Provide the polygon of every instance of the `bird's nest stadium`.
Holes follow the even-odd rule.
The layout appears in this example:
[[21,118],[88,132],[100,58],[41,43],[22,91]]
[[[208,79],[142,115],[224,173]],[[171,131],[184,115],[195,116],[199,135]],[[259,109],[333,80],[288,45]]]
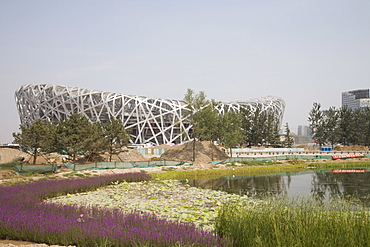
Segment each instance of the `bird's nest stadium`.
[[[163,99],[129,95],[85,89],[84,88],[45,84],[28,84],[22,86],[16,90],[15,97],[20,119],[22,125],[29,125],[34,121],[38,119],[47,120],[56,123],[60,120],[67,118],[73,113],[77,113],[87,117],[91,122],[99,121],[104,124],[112,117],[121,120],[125,127],[131,130],[131,140],[132,144],[141,144],[150,143],[154,145],[158,145],[172,143],[180,144],[190,140],[189,133],[192,127],[185,114],[188,110],[186,102],[178,100]],[[258,108],[263,112],[267,112],[272,113],[280,127],[285,107],[285,103],[283,99],[273,96],[268,96],[248,100],[229,102],[223,102],[216,108],[220,115],[229,110],[239,111],[243,108],[253,112]]]

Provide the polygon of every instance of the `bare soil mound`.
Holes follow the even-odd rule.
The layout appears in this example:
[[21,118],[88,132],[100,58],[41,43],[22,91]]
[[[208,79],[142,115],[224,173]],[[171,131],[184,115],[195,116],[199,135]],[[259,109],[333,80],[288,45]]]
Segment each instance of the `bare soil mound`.
[[369,151],[369,148],[365,146],[355,145],[351,146],[338,146],[333,149],[336,151]]
[[29,159],[30,155],[19,150],[10,148],[0,148],[0,164],[10,163],[10,162],[18,160],[20,161]]
[[[227,155],[213,144],[207,141],[200,142],[195,142],[195,162],[202,163],[207,163],[213,161],[221,161],[227,159],[229,155]],[[160,159],[164,160],[187,161],[191,161],[193,158],[193,148],[194,142],[188,142],[188,143],[181,145],[174,146],[164,152],[160,157]]]
[[[10,163],[17,160],[27,162],[31,165],[33,162],[33,157],[29,154],[16,149],[6,148],[0,148],[0,164]],[[129,161],[148,161],[142,154],[135,150],[129,149],[123,149],[121,153],[112,156],[112,162]],[[54,153],[49,154],[43,154],[38,156],[36,162],[37,165],[44,164],[50,164],[61,165],[67,161],[71,162],[70,158],[66,155],[62,155]],[[80,156],[76,157],[76,161],[73,163],[82,164],[92,162],[102,162],[109,161],[109,153],[104,154],[96,155],[89,157]]]
[[163,145],[160,145],[152,147],[152,149],[167,149],[165,150],[172,148],[170,147],[174,147],[166,144],[161,144]]
[[[117,155],[113,155],[112,158],[112,162],[131,161],[145,161],[149,160],[142,155],[142,154],[135,150],[125,148]],[[109,161],[109,155],[107,152],[105,155],[104,153],[105,161]]]
[[[145,161],[149,160],[145,158],[142,154],[137,151],[132,149],[122,148],[122,151],[117,155],[118,154],[113,154],[111,160],[111,162],[134,161]],[[110,158],[110,156],[108,152],[107,152],[103,154],[98,154],[88,157],[82,157],[75,161],[75,163],[82,164],[84,164],[94,162],[109,162]]]

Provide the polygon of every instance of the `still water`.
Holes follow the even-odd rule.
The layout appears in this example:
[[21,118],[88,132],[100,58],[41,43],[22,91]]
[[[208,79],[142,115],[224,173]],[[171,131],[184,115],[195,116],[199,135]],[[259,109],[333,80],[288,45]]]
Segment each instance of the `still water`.
[[291,197],[312,196],[320,200],[341,199],[349,199],[354,200],[358,203],[370,206],[370,170],[361,170],[364,172],[343,171],[337,174],[336,170],[321,170],[319,171],[307,171],[295,173],[284,173],[271,175],[249,176],[241,176],[223,177],[211,179],[201,179],[191,180],[187,183],[192,186],[209,189],[220,190],[241,195],[246,195],[253,197],[261,198],[267,196],[287,196]]

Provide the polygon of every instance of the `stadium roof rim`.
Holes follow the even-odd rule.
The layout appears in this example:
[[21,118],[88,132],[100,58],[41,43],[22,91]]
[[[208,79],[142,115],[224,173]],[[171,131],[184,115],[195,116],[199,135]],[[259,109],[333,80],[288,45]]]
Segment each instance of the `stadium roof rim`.
[[[173,101],[179,101],[185,103],[185,101],[183,100],[165,98],[153,97],[134,95],[131,94],[117,93],[105,91],[92,89],[87,89],[82,87],[72,86],[59,85],[55,84],[43,83],[39,83],[35,84],[29,83],[31,84],[25,84],[19,87],[17,91],[23,88],[32,86],[32,87],[36,86],[55,87],[67,88],[72,89],[81,90],[85,90],[90,93],[94,93],[113,94],[118,94],[127,96],[131,97],[148,98],[153,99],[157,99]],[[247,99],[243,100],[225,101],[221,101],[221,103],[228,104],[236,104],[245,103],[258,102],[262,102],[274,100],[278,100],[279,101],[285,106],[285,102],[281,97],[269,95],[265,96]]]

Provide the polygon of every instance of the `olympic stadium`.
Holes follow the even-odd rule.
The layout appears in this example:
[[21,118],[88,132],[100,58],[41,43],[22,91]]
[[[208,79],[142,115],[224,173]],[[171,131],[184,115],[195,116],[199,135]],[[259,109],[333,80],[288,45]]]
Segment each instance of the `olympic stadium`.
[[[125,127],[131,130],[131,144],[141,144],[150,143],[154,145],[159,145],[169,143],[174,143],[178,144],[186,142],[190,140],[189,133],[192,127],[185,114],[188,110],[186,102],[179,100],[164,99],[130,95],[92,90],[76,87],[70,87],[57,85],[43,84],[28,84],[22,86],[15,91],[15,98],[20,119],[22,125],[29,125],[34,121],[38,119],[46,120],[56,123],[60,120],[67,118],[73,113],[77,113],[86,117],[92,122],[100,121],[104,124],[112,117],[121,120]],[[285,109],[285,103],[283,99],[273,96],[268,96],[248,100],[229,102],[223,102],[216,108],[219,114],[232,110],[238,112],[243,108],[253,112],[258,108],[263,112],[268,112],[273,114],[280,127]]]

